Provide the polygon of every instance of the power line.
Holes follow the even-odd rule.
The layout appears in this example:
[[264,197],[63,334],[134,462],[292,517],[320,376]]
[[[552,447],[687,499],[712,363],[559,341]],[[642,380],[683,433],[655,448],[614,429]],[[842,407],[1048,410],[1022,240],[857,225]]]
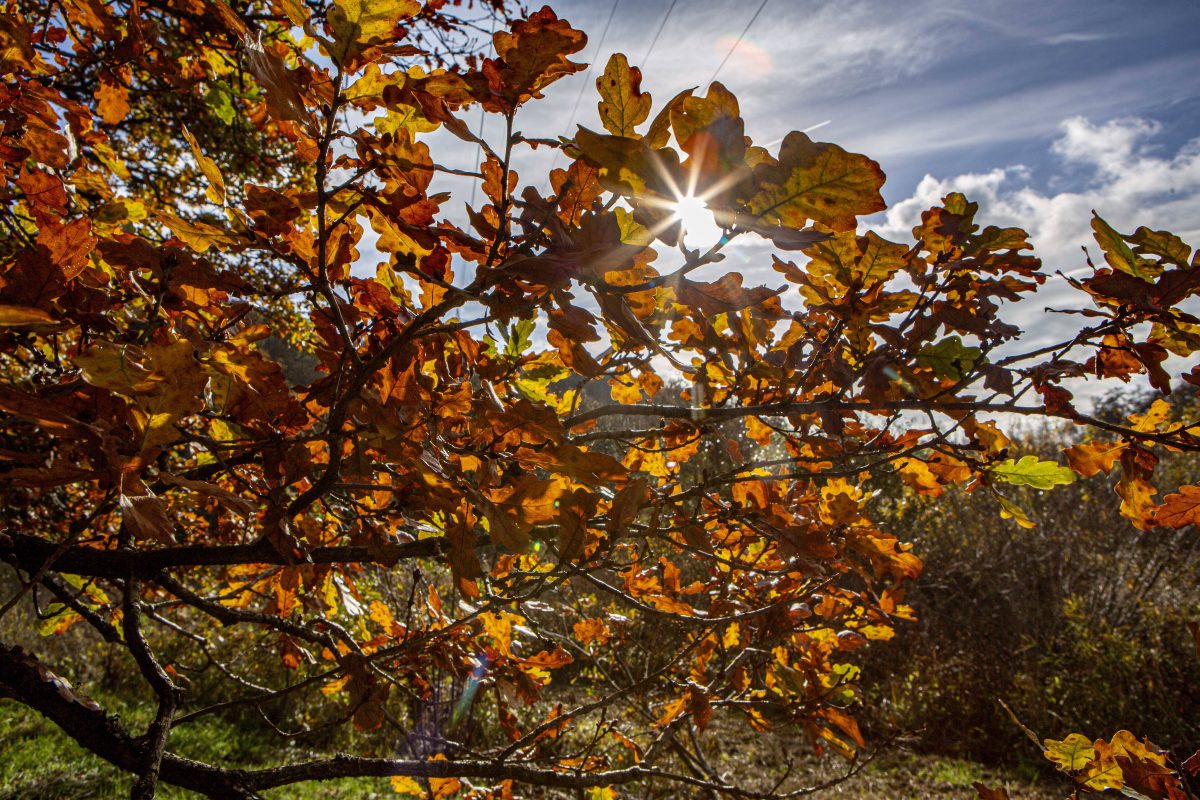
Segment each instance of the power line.
[[597,60],[600,56],[605,41],[620,2],[620,0],[614,0],[611,10],[598,42],[597,49],[578,94],[564,134],[569,133],[578,113],[582,98],[587,88]]
[[768,4],[769,0],[763,0],[758,8],[748,22],[745,27],[719,65],[706,85],[713,83],[737,48],[743,40],[746,34]]
[[[565,136],[570,133],[580,107],[583,96],[588,86],[595,67],[596,62],[600,56],[605,41],[621,0],[614,0],[607,20],[597,44],[596,50],[576,98],[569,120],[562,135]],[[553,171],[557,164],[561,155],[561,148],[555,150],[554,157],[547,173],[546,181],[550,182],[549,173]]]
[[677,4],[678,0],[672,0],[655,33],[639,66],[644,69],[649,57],[657,43],[662,32],[666,24]]
[[[476,137],[482,141],[482,136],[485,119],[485,111],[481,101]],[[495,46],[494,37],[497,18],[493,15],[491,23],[491,31],[489,37],[491,43],[489,47],[489,52],[494,54]],[[470,207],[474,209],[476,200],[478,187],[480,182],[479,180],[472,179],[472,190]],[[475,162],[478,166],[482,153],[482,144],[478,144]]]

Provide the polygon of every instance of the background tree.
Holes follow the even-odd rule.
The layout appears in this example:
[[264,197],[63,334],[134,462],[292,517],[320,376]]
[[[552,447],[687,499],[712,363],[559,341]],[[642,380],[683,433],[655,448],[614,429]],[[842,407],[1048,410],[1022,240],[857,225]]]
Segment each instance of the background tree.
[[[452,24],[443,3],[273,2],[234,8],[217,0],[203,5],[131,5],[123,18],[99,4],[10,5],[2,25],[4,219],[14,238],[0,270],[4,555],[21,580],[4,613],[26,602],[57,631],[83,624],[123,653],[157,710],[145,731],[134,730],[57,675],[70,668],[4,643],[0,687],[134,778],[132,797],[152,797],[159,780],[216,797],[251,797],[277,786],[347,776],[389,776],[400,794],[509,798],[531,786],[608,797],[625,784],[734,797],[772,797],[810,790],[788,775],[726,778],[712,767],[704,734],[715,719],[761,733],[786,727],[851,758],[865,742],[850,710],[859,696],[853,652],[914,616],[904,592],[922,566],[906,544],[871,521],[875,483],[895,475],[920,495],[958,484],[995,497],[1003,517],[1032,525],[1006,486],[1046,489],[1119,466],[1121,512],[1142,529],[1191,525],[1200,488],[1186,484],[1159,503],[1151,480],[1160,452],[1198,449],[1192,420],[1173,418],[1166,402],[1116,423],[1078,412],[1062,380],[1086,374],[1123,381],[1138,373],[1169,394],[1166,354],[1191,355],[1200,321],[1182,308],[1200,285],[1192,249],[1167,232],[1116,233],[1097,216],[1093,227],[1107,264],[1079,282],[1082,326],[1063,342],[1021,351],[1018,329],[999,314],[1046,280],[1022,230],[979,226],[976,206],[957,194],[925,213],[910,246],[858,231],[858,218],[883,209],[877,163],[794,131],[774,155],[746,138],[736,99],[719,83],[654,107],[637,69],[615,55],[597,82],[604,129],[557,142],[521,134],[516,113],[558,78],[576,72],[585,37],[546,7],[495,33],[492,56],[448,70],[414,65],[438,54],[412,44]],[[254,709],[267,737],[353,726],[367,751],[248,768],[200,761],[172,748],[172,733],[198,719]],[[1084,749],[1075,738],[1049,745],[1049,754],[1089,790],[1123,785],[1150,797],[1183,796],[1168,760],[1125,732]],[[1020,452],[996,425],[996,414],[1067,419],[1098,435],[1067,450],[1068,467]],[[783,288],[751,287],[721,263],[732,240],[755,236],[806,261],[774,260]],[[467,174],[483,194],[464,228],[444,219],[438,176]],[[541,193],[512,168],[524,147],[560,147],[570,160]],[[678,213],[684,199],[704,200],[724,232],[710,247],[690,247]],[[439,163],[422,137],[439,128],[479,148],[480,165],[464,171]],[[290,380],[257,344],[273,332],[313,357],[317,372]],[[226,631],[279,653],[280,671],[253,670],[221,645]],[[214,114],[249,141],[235,146],[177,123]],[[462,117],[477,106],[505,122],[502,141],[481,140]],[[363,236],[370,225],[384,259],[370,274]],[[135,101],[168,114],[161,127],[131,115]],[[671,371],[690,386],[683,395],[658,398]],[[592,386],[606,386],[610,401],[584,406]]]

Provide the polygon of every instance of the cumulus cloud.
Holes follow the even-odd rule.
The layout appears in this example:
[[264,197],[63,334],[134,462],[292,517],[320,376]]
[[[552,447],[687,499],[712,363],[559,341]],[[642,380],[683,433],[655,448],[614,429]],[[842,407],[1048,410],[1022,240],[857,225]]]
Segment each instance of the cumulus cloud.
[[[911,240],[911,229],[919,222],[921,211],[939,203],[946,194],[957,190],[980,204],[979,223],[1025,228],[1048,273],[1089,274],[1081,247],[1088,247],[1095,260],[1101,258],[1089,228],[1093,209],[1119,231],[1130,232],[1140,225],[1176,233],[1191,244],[1200,241],[1200,138],[1192,139],[1173,153],[1161,153],[1153,144],[1160,127],[1155,121],[1138,118],[1121,118],[1098,124],[1080,116],[1064,120],[1051,149],[1061,170],[1082,172],[1074,178],[1078,189],[1053,193],[1033,187],[1033,173],[1022,164],[940,178],[927,173],[911,196],[891,206],[878,230],[881,235],[900,241]],[[1079,306],[1083,297],[1060,277],[1054,276],[1035,298],[1010,310],[1009,318],[1029,333],[1023,341],[1026,347],[1062,339],[1077,327],[1079,318],[1045,313],[1044,308]],[[1083,395],[1093,394],[1093,386],[1077,387]],[[1042,185],[1055,185],[1054,175]]]
[[981,204],[981,219],[988,224],[1024,227],[1049,268],[1076,271],[1083,265],[1080,247],[1090,244],[1090,214],[1093,208],[1119,230],[1131,230],[1139,225],[1174,231],[1188,240],[1196,240],[1200,227],[1200,138],[1193,139],[1171,154],[1160,154],[1152,145],[1160,125],[1150,120],[1135,118],[1118,119],[1099,124],[1078,116],[1064,121],[1051,149],[1062,167],[1083,171],[1082,185],[1075,190],[1051,193],[1033,187],[1033,173],[1022,164],[941,178],[927,173],[911,196],[893,205],[886,215],[880,234],[904,238],[919,220],[921,211],[935,204],[949,192],[959,191]]

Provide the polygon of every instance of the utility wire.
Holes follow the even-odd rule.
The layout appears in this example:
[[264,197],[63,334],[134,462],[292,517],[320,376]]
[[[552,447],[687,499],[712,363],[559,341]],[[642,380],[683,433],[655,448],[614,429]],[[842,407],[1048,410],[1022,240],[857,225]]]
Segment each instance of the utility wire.
[[746,34],[768,4],[769,0],[763,0],[758,8],[748,22],[745,27],[719,65],[706,85],[711,85],[716,79],[734,52],[743,40]]
[[[481,101],[476,137],[482,141],[482,136],[485,119],[485,111]],[[491,30],[489,36],[490,43],[489,52],[494,53],[495,44],[494,39],[497,17],[493,14],[491,24]],[[475,206],[478,188],[480,181],[476,179],[472,179],[472,190],[470,206],[474,208]],[[475,160],[476,165],[478,165],[482,154],[482,144],[478,144]]]
[[[590,83],[590,78],[594,71],[596,62],[600,56],[605,41],[621,0],[614,0],[613,4],[595,50],[595,54],[591,60],[583,82],[578,93],[570,116],[562,135],[565,136],[570,133],[576,118],[585,92]],[[553,171],[557,164],[561,155],[561,148],[557,148],[547,174],[547,183],[550,179],[548,174]]]
[[565,130],[564,135],[570,132],[580,107],[582,98],[590,82],[590,78],[594,71],[596,62],[600,56],[605,41],[621,0],[614,0],[610,12],[598,43],[597,48],[579,92]]
[[655,33],[639,66],[644,69],[646,64],[664,29],[666,24],[677,4],[678,0],[672,0]]

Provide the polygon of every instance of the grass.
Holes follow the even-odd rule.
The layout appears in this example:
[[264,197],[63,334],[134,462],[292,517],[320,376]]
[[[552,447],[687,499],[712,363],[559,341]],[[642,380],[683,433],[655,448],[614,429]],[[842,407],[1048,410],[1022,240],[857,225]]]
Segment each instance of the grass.
[[[79,798],[102,800],[127,797],[131,778],[78,746],[52,723],[13,702],[0,702],[0,769],[0,800],[63,800]],[[1063,787],[1040,784],[1018,770],[989,768],[974,762],[898,751],[881,756],[852,778],[816,796],[840,800],[918,800],[922,798],[974,798],[972,783],[979,780],[990,787],[1005,786],[1013,800],[1049,800],[1063,797]],[[244,750],[235,727],[214,718],[184,726],[172,737],[171,750],[182,755],[229,765],[254,766],[287,759],[287,751]],[[386,779],[353,779],[296,785],[265,793],[268,798],[305,800],[363,800],[395,798]],[[815,782],[834,775],[842,766],[835,761],[804,761],[813,772]],[[163,784],[158,795],[170,800],[201,797],[189,791]],[[727,767],[734,771],[755,769],[756,763],[748,754],[735,755]]]
[[[0,707],[0,769],[0,800],[60,800],[126,798],[132,778],[79,746],[52,723],[38,714],[11,702],[3,701]],[[252,766],[287,759],[287,752],[247,751],[243,748],[236,728],[213,718],[182,727],[172,736],[171,751],[201,760],[229,765]],[[266,797],[306,800],[321,798],[368,800],[372,798],[395,798],[386,779],[354,779],[297,785],[264,793]],[[165,800],[194,800],[203,796],[186,790],[163,784],[157,795]]]

